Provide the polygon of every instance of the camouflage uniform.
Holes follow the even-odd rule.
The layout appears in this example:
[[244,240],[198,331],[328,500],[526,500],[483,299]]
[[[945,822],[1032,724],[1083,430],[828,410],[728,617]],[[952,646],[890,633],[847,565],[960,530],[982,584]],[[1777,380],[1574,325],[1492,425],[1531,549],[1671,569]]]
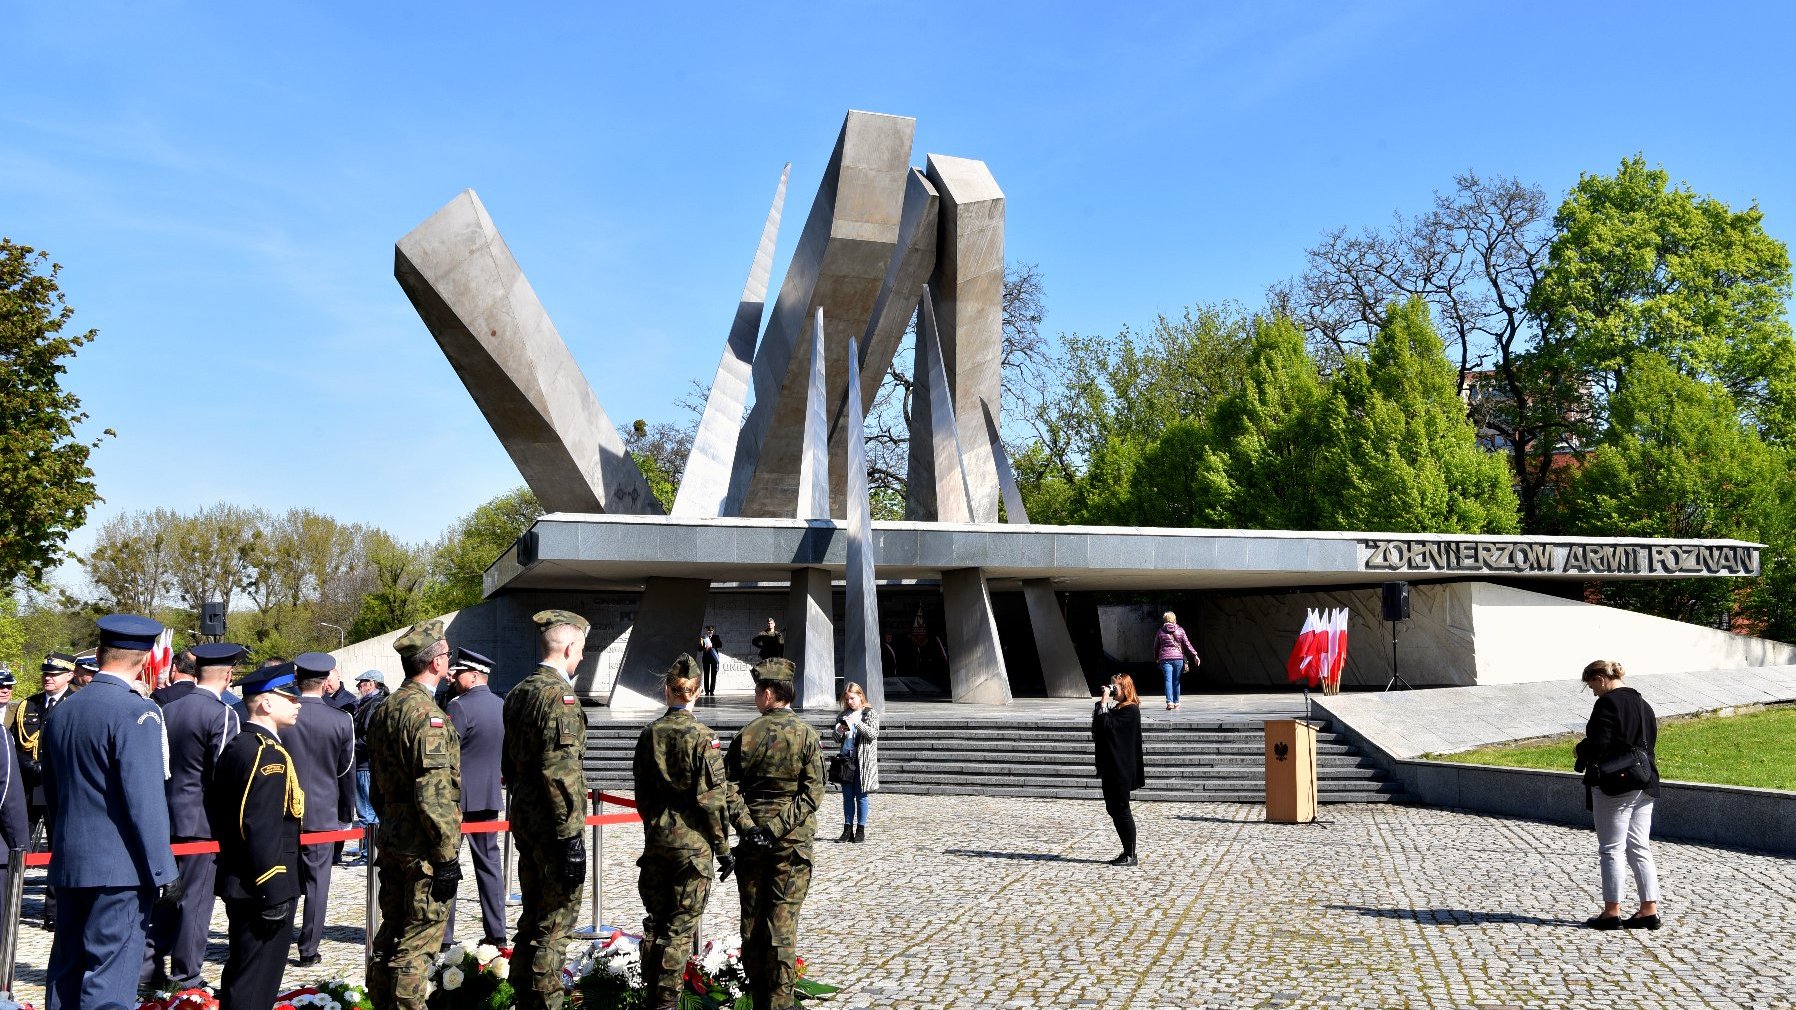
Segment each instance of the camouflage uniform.
[[[756,1010],[781,1010],[795,1006],[794,994],[797,921],[810,881],[817,810],[826,790],[819,735],[787,706],[765,712],[734,737],[724,758],[727,776],[740,792],[740,801],[730,804],[730,818],[740,835],[759,825],[772,836],[772,847],[758,851],[751,845],[740,846],[736,875],[741,903],[742,956]],[[754,667],[756,681],[794,681],[795,669],[791,661],[776,657]]]
[[[634,790],[644,829],[644,852],[639,861],[639,890],[647,915],[641,961],[651,1009],[672,1005],[705,907],[713,872],[713,853],[722,853],[727,842],[726,818],[732,792],[712,730],[698,721],[689,708],[672,708],[640,733],[633,758]],[[682,679],[695,679],[700,675],[695,661],[683,654],[675,665]]]
[[[504,737],[501,771],[511,790],[510,813],[522,904],[511,963],[529,968],[528,979],[512,978],[519,1010],[558,1010],[563,1002],[562,970],[567,943],[578,911],[580,884],[569,884],[564,875],[566,842],[584,833],[588,806],[582,761],[585,748],[586,718],[562,671],[541,663],[531,675],[507,692],[503,707]],[[542,630],[564,622],[585,630],[588,622],[566,611],[546,611],[533,618]]]
[[[459,737],[427,688],[410,678],[370,715],[367,737],[372,802],[380,817],[377,841],[380,925],[377,930],[366,978],[370,1002],[375,1006],[422,1010],[425,1006],[428,968],[443,939],[449,904],[432,898],[432,865],[457,861],[461,834]],[[401,656],[413,655],[442,639],[442,622],[433,620],[416,626],[394,643]]]

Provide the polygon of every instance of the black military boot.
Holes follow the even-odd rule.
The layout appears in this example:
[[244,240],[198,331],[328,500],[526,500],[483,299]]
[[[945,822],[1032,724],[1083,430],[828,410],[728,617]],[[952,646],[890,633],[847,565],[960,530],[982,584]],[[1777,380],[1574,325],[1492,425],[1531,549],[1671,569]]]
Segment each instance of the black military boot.
[[834,840],[838,843],[847,842],[851,842],[855,841],[855,827],[851,824],[845,824],[841,835]]
[[858,843],[864,842],[866,829],[865,824],[855,825],[852,841]]

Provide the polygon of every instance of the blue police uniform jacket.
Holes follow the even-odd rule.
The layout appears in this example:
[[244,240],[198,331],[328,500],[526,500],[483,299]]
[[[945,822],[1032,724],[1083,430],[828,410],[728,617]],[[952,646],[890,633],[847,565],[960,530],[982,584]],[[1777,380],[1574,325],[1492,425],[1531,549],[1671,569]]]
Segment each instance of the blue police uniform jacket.
[[449,701],[447,711],[460,737],[461,759],[462,810],[503,810],[500,764],[504,748],[503,701],[485,685],[479,685]]
[[169,744],[169,778],[165,786],[171,833],[175,838],[200,839],[213,838],[204,801],[205,792],[223,748],[242,729],[237,713],[211,691],[195,687],[166,704],[163,713]]
[[0,843],[4,844],[5,851],[0,851],[0,866],[6,865],[12,849],[26,847],[28,840],[28,822],[26,808],[26,793],[19,761],[9,731],[0,720]]
[[334,708],[323,697],[301,696],[297,722],[283,731],[280,741],[293,760],[301,788],[306,798],[302,829],[308,831],[338,830],[355,819],[354,736],[353,718],[347,713]]
[[165,733],[160,710],[116,675],[101,672],[82,690],[70,693],[51,714],[44,731],[43,751],[50,816],[57,827],[47,882],[58,888],[159,887],[178,875],[170,847],[170,829],[165,794]]

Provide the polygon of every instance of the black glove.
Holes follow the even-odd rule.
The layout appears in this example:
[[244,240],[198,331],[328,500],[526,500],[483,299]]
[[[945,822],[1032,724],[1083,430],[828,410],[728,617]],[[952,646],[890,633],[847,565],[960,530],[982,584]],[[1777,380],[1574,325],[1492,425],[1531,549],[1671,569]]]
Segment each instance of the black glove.
[[463,873],[458,860],[452,859],[441,863],[433,864],[431,879],[430,898],[436,902],[445,902],[455,897]]
[[715,859],[717,870],[717,878],[720,882],[728,879],[734,871],[736,859],[726,851],[715,854]]
[[296,899],[288,899],[264,907],[260,913],[261,920],[267,923],[276,924],[283,922],[291,914],[292,904]]
[[159,887],[156,902],[166,906],[178,906],[186,888],[183,879],[178,873],[174,878]]
[[578,833],[562,841],[564,853],[562,870],[564,882],[569,890],[578,890],[585,881],[587,865],[587,853],[583,835]]
[[735,852],[739,855],[745,851],[751,853],[760,853],[768,851],[772,846],[773,838],[770,832],[764,827],[757,825],[744,832],[739,832],[739,839],[740,843]]

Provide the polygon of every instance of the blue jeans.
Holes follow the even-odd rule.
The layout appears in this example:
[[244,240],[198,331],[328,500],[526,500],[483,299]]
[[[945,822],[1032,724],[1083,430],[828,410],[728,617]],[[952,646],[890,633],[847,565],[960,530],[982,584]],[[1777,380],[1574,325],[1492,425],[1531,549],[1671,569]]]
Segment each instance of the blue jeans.
[[869,824],[870,810],[870,794],[860,789],[857,782],[842,785],[843,811],[844,824]]
[[1178,704],[1180,700],[1180,682],[1185,665],[1185,659],[1176,660],[1160,660],[1159,664],[1165,680],[1165,694],[1166,702],[1170,704]]
[[379,819],[372,806],[371,797],[371,771],[369,767],[358,766],[355,771],[357,822],[364,825],[377,824]]

